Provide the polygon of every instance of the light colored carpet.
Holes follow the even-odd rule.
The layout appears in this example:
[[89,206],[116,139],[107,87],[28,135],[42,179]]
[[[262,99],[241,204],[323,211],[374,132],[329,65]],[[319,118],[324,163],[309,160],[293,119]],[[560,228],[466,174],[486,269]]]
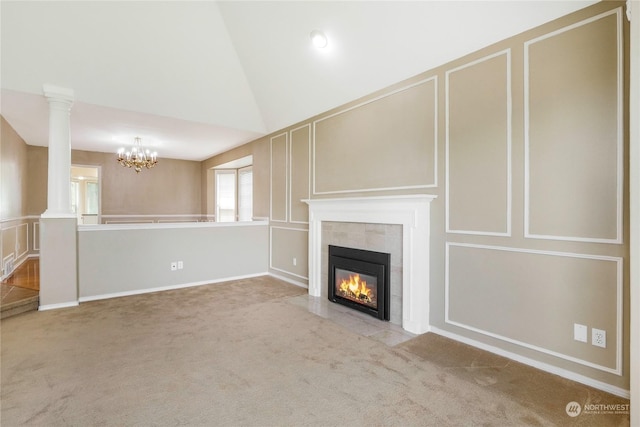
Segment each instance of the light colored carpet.
[[81,304],[76,308],[25,314],[2,321],[1,422],[3,427],[23,425],[61,426],[140,425],[291,426],[390,426],[553,425],[534,410],[489,389],[457,377],[403,348],[394,348],[355,334],[286,300],[307,291],[269,277],[254,279]]

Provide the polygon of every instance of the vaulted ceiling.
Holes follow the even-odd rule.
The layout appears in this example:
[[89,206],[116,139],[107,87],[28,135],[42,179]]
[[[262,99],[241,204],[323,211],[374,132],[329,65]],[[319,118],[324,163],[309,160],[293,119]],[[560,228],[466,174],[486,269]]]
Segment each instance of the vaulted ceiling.
[[[246,1],[0,1],[1,36],[1,114],[29,145],[48,145],[48,105],[42,94],[43,83],[74,89],[75,100],[71,113],[72,148],[115,153],[118,147],[131,144],[138,135],[162,157],[195,160],[207,158],[430,69],[488,45],[587,6],[596,1]],[[319,51],[311,45],[309,35],[314,28],[322,31],[330,38],[328,47]]]

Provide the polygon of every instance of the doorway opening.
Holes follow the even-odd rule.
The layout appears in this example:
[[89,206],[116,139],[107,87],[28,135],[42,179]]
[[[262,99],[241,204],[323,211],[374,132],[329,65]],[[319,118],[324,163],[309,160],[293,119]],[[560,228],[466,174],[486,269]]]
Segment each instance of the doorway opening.
[[101,224],[101,203],[100,166],[71,165],[71,204],[72,211],[76,214],[79,225],[96,224]]

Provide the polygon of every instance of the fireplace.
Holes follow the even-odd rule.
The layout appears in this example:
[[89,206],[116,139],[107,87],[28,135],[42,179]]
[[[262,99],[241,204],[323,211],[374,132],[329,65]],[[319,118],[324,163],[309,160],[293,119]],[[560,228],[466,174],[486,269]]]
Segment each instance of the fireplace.
[[328,251],[322,250],[328,246],[322,244],[322,223],[327,222],[368,223],[375,224],[398,224],[402,226],[402,263],[401,322],[404,329],[415,334],[421,334],[430,331],[429,317],[430,243],[430,204],[437,196],[424,194],[416,195],[360,197],[323,198],[303,200],[309,205],[309,296],[320,297],[326,288],[327,280],[323,280],[322,272],[327,271],[323,259],[323,253],[328,256]]
[[359,249],[329,245],[328,282],[328,299],[336,303],[341,304],[389,322],[390,310],[390,254]]

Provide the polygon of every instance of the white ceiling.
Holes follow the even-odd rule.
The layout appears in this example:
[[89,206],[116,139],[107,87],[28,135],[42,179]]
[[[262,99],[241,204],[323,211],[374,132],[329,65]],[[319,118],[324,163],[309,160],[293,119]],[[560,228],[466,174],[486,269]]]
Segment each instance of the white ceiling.
[[[202,160],[340,105],[596,2],[590,1],[316,1],[16,1],[1,0],[1,114],[29,145],[48,145],[48,106],[42,94],[42,85],[47,83],[75,90],[75,100],[71,113],[71,144],[74,149],[111,152],[141,136],[146,146],[154,146],[160,157],[193,160]],[[311,47],[309,33],[317,28],[329,36],[329,47],[321,51]]]

